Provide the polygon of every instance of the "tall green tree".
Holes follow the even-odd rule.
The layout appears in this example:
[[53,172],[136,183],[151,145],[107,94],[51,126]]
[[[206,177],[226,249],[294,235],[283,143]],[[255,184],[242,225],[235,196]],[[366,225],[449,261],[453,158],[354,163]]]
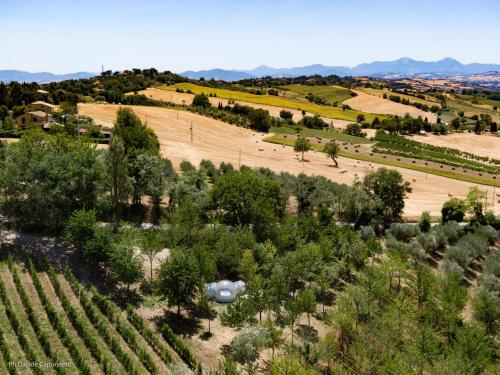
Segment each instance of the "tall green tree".
[[116,223],[121,218],[122,206],[127,199],[131,187],[128,175],[128,163],[126,158],[124,145],[120,137],[114,135],[111,138],[107,155],[106,156],[106,164],[109,183],[110,196],[113,213],[113,218]]
[[202,292],[203,282],[197,260],[189,250],[177,248],[171,250],[170,254],[161,264],[158,271],[157,280],[157,284],[158,292],[165,298],[170,306],[177,306],[177,315],[180,315],[181,307],[187,307],[191,305],[196,297]]
[[368,173],[363,180],[363,184],[366,190],[371,193],[372,198],[378,199],[380,203],[379,208],[387,219],[392,221],[399,218],[403,212],[404,206],[404,201],[406,197],[412,190],[409,182],[403,180],[401,174],[397,171],[384,168],[381,168],[376,171]]

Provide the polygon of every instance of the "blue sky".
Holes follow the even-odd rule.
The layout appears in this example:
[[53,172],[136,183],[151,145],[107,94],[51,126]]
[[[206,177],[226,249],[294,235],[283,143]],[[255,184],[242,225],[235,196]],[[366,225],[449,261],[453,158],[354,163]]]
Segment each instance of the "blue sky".
[[449,56],[464,62],[500,63],[500,1],[492,0],[421,0],[417,1],[391,0],[310,0],[306,1],[258,0],[214,0],[198,1],[144,0],[140,1],[122,0],[0,0],[0,69],[16,69],[32,71],[49,71],[59,73],[79,71],[99,71],[102,63],[106,69],[118,70],[135,67],[155,67],[160,70],[182,71],[192,69],[222,68],[249,69],[262,64],[278,67],[302,66],[315,63],[352,66],[364,62],[410,57],[422,60],[436,60]]

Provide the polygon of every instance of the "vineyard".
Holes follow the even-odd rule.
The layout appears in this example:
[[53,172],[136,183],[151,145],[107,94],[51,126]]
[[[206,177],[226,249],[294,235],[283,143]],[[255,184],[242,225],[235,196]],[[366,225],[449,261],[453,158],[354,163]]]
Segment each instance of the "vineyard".
[[500,168],[496,166],[500,161],[486,157],[480,156],[464,151],[447,147],[441,147],[410,140],[402,136],[394,135],[378,132],[375,138],[377,142],[373,150],[376,152],[424,160],[448,165],[460,168],[467,168],[474,171],[485,172],[496,175],[500,172]]
[[[94,288],[86,290],[67,268],[63,274],[57,272],[52,265],[45,261],[38,265],[28,258],[25,262],[14,261],[10,257],[7,262],[0,263],[0,299],[2,303],[0,310],[0,350],[2,358],[0,362],[0,374],[24,374],[30,371],[34,374],[151,374],[165,374],[174,373],[173,367],[183,366],[187,372],[188,367],[200,374],[201,367],[184,342],[165,324],[161,329],[161,335],[130,306],[123,312],[114,302],[102,295]],[[47,364],[28,369],[8,365],[11,362],[43,362]]]

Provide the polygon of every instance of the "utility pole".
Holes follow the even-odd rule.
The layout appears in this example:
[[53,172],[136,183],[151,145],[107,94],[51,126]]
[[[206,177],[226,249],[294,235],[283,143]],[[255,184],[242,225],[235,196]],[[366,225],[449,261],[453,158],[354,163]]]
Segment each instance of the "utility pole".
[[191,120],[190,133],[191,139],[191,143],[193,143],[193,124]]

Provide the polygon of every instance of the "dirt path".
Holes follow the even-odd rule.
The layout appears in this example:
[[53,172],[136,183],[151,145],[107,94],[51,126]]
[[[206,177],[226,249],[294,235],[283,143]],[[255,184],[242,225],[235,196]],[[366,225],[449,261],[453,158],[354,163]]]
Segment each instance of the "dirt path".
[[[333,168],[322,152],[306,152],[306,163],[301,163],[292,148],[263,142],[265,135],[248,129],[240,128],[212,119],[184,111],[179,111],[177,121],[177,111],[161,108],[136,106],[132,108],[143,121],[147,119],[149,125],[159,137],[162,154],[170,159],[177,166],[182,160],[187,160],[196,165],[203,159],[208,159],[217,164],[223,161],[232,163],[236,168],[240,164],[252,167],[267,167],[276,172],[288,172],[294,174],[305,173],[311,175],[322,175],[339,183],[352,184],[355,177],[362,178],[368,172],[382,165],[345,158],[339,158],[340,169]],[[414,217],[420,215],[425,210],[436,216],[440,215],[441,207],[450,197],[465,198],[471,183],[423,173],[402,168],[391,168],[400,171],[404,179],[411,182],[413,190],[406,202],[404,215]],[[112,126],[118,105],[80,104],[79,109],[81,114],[93,117],[97,123]],[[480,185],[481,190],[488,191],[488,197],[493,197],[493,188]],[[193,125],[194,142],[190,143],[190,131],[191,121]],[[494,211],[500,214],[500,204],[495,204]]]
[[437,116],[432,113],[423,111],[413,106],[394,102],[390,100],[381,98],[373,95],[370,95],[361,91],[354,91],[358,94],[357,96],[346,100],[344,103],[357,110],[370,113],[381,114],[388,114],[402,116],[408,113],[411,116],[416,118],[420,116],[424,119],[427,118],[429,122],[436,122]]

